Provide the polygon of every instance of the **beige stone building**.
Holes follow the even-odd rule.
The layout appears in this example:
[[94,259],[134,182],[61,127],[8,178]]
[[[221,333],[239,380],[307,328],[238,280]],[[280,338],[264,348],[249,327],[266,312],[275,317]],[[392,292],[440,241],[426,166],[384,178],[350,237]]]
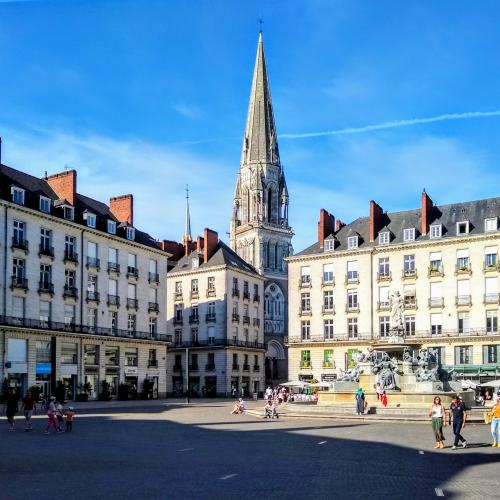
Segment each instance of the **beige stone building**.
[[318,241],[300,253],[288,258],[289,278],[289,373],[292,380],[306,380],[330,381],[350,365],[354,353],[371,345],[387,345],[393,321],[391,309],[398,298],[397,291],[404,306],[405,342],[417,350],[421,347],[432,347],[445,368],[454,370],[461,377],[485,380],[500,374],[500,337],[498,327],[499,295],[499,275],[498,248],[500,244],[500,198],[436,206],[424,191],[420,209],[388,213],[372,200],[369,217],[360,217],[347,226],[322,209],[318,226]]
[[167,290],[167,317],[168,331],[173,335],[173,343],[168,354],[168,372],[167,389],[169,394],[180,396],[186,393],[188,379],[190,396],[228,396],[234,393],[247,395],[264,390],[264,345],[263,322],[264,314],[262,293],[264,288],[264,278],[219,239],[217,233],[205,228],[204,238],[198,238],[196,243],[190,243],[190,233],[186,231],[186,253],[168,273]]
[[165,302],[167,255],[149,235],[133,226],[133,195],[111,198],[109,206],[77,192],[77,173],[73,170],[42,178],[37,178],[1,164],[0,169],[0,263],[0,378],[23,393],[31,386],[39,386],[46,395],[53,394],[57,382],[64,383],[67,399],[74,399],[80,384],[88,383],[90,398],[97,398],[103,389],[103,381],[108,382],[112,398],[116,397],[119,383],[127,383],[140,393],[146,380],[153,396],[166,395],[166,364],[167,346]]

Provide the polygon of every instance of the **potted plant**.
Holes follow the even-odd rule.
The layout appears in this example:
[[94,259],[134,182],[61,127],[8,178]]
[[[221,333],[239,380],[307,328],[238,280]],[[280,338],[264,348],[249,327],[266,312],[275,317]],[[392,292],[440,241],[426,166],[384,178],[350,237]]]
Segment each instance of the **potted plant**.
[[83,402],[84,402],[88,401],[89,397],[89,395],[92,391],[92,386],[89,382],[85,382],[78,385],[78,392],[76,396],[76,401]]

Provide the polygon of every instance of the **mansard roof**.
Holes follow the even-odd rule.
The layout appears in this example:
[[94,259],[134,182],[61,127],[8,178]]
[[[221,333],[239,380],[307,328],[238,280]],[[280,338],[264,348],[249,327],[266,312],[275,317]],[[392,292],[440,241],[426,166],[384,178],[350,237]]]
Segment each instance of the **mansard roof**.
[[[485,223],[485,218],[500,218],[500,197],[436,206],[432,208],[429,222],[430,226],[437,224],[442,225],[442,237],[438,239],[444,240],[458,236],[465,237],[486,234]],[[412,210],[383,213],[382,228],[377,232],[389,231],[391,235],[390,243],[382,246],[387,247],[400,244],[410,244],[415,242],[430,241],[430,230],[425,236],[421,232],[421,209],[412,209]],[[335,235],[340,243],[335,247],[335,252],[348,249],[347,238],[356,234],[360,236],[357,250],[379,246],[378,235],[375,241],[370,242],[370,217],[361,217],[342,227]],[[294,256],[301,256],[319,254],[324,253],[324,248],[320,248],[319,243],[316,242]],[[458,222],[466,222],[469,221],[469,233],[457,235],[456,226]],[[404,229],[415,228],[415,240],[410,242],[404,240]],[[500,234],[499,230],[496,234]]]

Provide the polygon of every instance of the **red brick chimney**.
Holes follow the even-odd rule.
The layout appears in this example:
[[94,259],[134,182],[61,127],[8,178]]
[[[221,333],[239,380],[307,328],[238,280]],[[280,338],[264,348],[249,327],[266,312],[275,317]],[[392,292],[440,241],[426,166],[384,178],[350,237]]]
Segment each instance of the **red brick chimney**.
[[218,244],[219,239],[218,238],[218,233],[205,227],[204,232],[204,247],[203,251],[204,255],[204,262],[206,263],[212,256]]
[[133,194],[128,194],[111,198],[109,204],[111,213],[117,218],[120,222],[127,223],[133,226]]
[[199,236],[198,237],[196,243],[196,249],[197,253],[201,253],[203,252],[204,244],[204,238]]
[[337,232],[341,229],[346,225],[344,222],[337,218],[335,228],[335,232]]
[[70,170],[59,173],[46,177],[45,180],[60,199],[66,199],[68,203],[74,206],[76,203],[76,188],[77,174],[76,170]]
[[318,225],[318,241],[321,249],[323,247],[325,238],[334,232],[335,222],[335,217],[324,209],[320,209],[320,215]]
[[433,206],[433,202],[424,189],[422,193],[421,200],[421,231],[422,235],[427,235],[431,221],[431,217]]
[[370,228],[369,237],[371,242],[375,241],[379,231],[382,227],[383,221],[383,210],[375,201],[371,200],[370,203]]
[[184,247],[182,244],[175,241],[167,240],[161,240],[163,241],[158,241],[158,245],[161,250],[171,255],[168,261],[178,261],[184,254]]

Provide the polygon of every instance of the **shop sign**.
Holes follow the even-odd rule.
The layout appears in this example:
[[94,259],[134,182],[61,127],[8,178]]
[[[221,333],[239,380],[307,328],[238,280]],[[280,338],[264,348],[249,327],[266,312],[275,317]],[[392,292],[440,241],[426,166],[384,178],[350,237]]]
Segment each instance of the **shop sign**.
[[125,366],[124,371],[125,376],[137,376],[138,374],[138,367],[126,367]]
[[51,364],[49,363],[37,363],[36,366],[36,374],[51,374]]
[[322,374],[321,376],[321,380],[327,382],[332,382],[336,380],[336,374]]

